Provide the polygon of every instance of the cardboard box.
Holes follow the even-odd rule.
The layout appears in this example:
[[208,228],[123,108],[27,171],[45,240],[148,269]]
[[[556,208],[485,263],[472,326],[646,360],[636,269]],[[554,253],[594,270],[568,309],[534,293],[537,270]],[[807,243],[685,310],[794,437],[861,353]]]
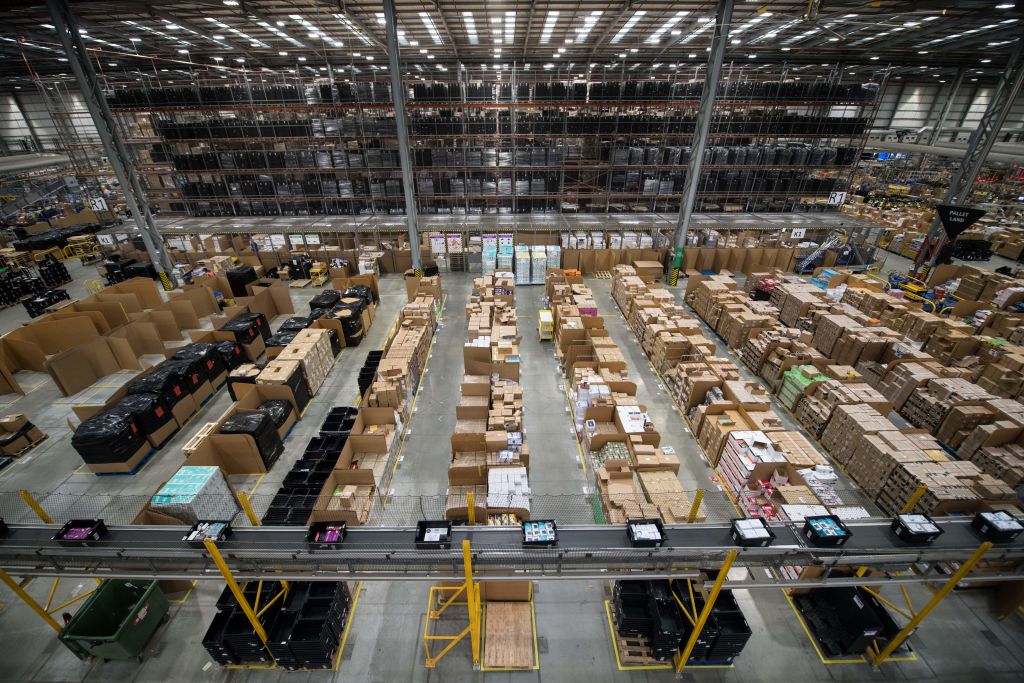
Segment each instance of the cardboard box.
[[293,393],[288,386],[279,384],[240,384],[235,385],[238,398],[221,416],[216,423],[218,428],[229,418],[236,413],[255,412],[259,405],[266,401],[273,400],[284,400],[289,402],[292,407],[291,413],[282,425],[277,428],[278,434],[283,441],[290,431],[295,422],[301,418]]
[[129,473],[139,466],[152,449],[150,443],[144,443],[129,459],[123,462],[111,463],[85,463],[85,466],[91,471],[95,473]]
[[0,455],[14,456],[19,454],[26,449],[46,438],[45,434],[30,422],[24,414],[14,414],[0,418]]

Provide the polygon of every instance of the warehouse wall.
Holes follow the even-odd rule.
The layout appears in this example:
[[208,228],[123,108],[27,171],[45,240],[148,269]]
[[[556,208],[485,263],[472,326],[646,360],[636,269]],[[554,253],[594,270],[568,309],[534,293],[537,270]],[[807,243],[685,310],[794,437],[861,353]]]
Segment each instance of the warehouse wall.
[[[896,140],[898,132],[904,133],[904,142],[926,141],[931,131],[923,132],[921,141],[914,139],[918,129],[933,125],[941,114],[943,106],[952,93],[952,83],[914,83],[890,80],[883,94],[871,139],[878,140]],[[966,79],[957,92],[943,128],[945,132],[940,137],[941,142],[956,141],[965,142],[982,116],[992,97],[993,88],[989,86],[979,86]],[[1002,142],[1016,142],[1024,140],[1024,95],[1013,104],[1003,129]],[[955,130],[960,128],[969,128],[969,130]]]

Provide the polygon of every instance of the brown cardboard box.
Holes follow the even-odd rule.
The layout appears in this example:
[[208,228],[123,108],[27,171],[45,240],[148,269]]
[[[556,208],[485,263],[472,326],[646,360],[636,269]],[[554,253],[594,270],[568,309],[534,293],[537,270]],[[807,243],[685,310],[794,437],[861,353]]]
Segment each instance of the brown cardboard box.
[[277,428],[280,437],[283,441],[297,420],[301,418],[293,393],[288,386],[281,384],[240,384],[236,385],[238,399],[225,411],[217,421],[218,428],[229,418],[236,413],[255,412],[259,405],[266,401],[273,400],[284,400],[291,403],[292,409],[289,415],[283,424]]
[[30,422],[25,415],[18,414],[0,417],[0,455],[14,456],[46,438],[45,434]]
[[129,473],[139,466],[152,449],[149,443],[144,443],[129,459],[123,462],[113,463],[85,463],[86,468],[95,473]]

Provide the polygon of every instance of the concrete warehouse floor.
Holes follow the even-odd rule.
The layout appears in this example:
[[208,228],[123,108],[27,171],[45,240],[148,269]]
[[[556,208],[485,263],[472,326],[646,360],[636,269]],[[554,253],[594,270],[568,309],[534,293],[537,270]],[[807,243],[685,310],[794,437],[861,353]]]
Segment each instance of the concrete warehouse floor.
[[[290,673],[278,670],[224,670],[211,663],[201,643],[223,584],[212,581],[200,584],[183,603],[172,606],[172,620],[160,628],[145,652],[144,662],[80,662],[56,640],[52,631],[7,589],[0,590],[0,681],[377,681],[554,680],[563,683],[578,681],[667,681],[673,677],[669,671],[618,671],[602,602],[611,595],[604,581],[540,581],[535,589],[539,671],[484,674],[472,671],[468,642],[458,645],[433,671],[424,668],[422,639],[428,585],[422,582],[364,583],[338,672]],[[823,665],[780,589],[736,592],[754,635],[733,669],[692,670],[687,677],[704,681],[962,681],[966,680],[1019,681],[1024,677],[1024,621],[1019,614],[999,622],[990,615],[984,590],[952,594],[911,638],[917,661],[888,662],[876,673],[865,664]],[[183,461],[179,448],[207,421],[229,406],[227,391],[219,393],[142,471],[133,476],[102,477],[75,473],[81,462],[70,446],[69,405],[46,375],[17,374],[29,393],[22,397],[0,397],[4,413],[24,413],[51,437],[0,475],[0,515],[10,521],[29,518],[16,490],[34,491],[56,518],[86,512],[125,524],[149,496]],[[423,517],[422,510],[443,504],[452,431],[463,368],[461,346],[467,335],[464,314],[473,276],[447,273],[442,278],[447,300],[392,487],[395,496],[383,515],[388,523],[407,523]],[[592,489],[590,466],[584,471],[551,346],[536,339],[536,311],[543,306],[543,287],[521,286],[517,292],[524,392],[525,434],[532,453],[530,475],[535,514],[588,523],[584,494]],[[675,447],[683,464],[679,475],[686,489],[708,488],[707,515],[715,520],[732,516],[696,445],[610,297],[610,280],[589,280],[610,334],[628,356],[631,376],[666,445]],[[255,495],[256,506],[262,509],[331,406],[352,404],[357,394],[356,377],[367,351],[380,347],[406,298],[401,277],[383,277],[377,319],[362,346],[344,351],[326,383],[288,439],[282,460],[263,479],[235,482]],[[8,331],[27,319],[21,306],[0,311],[0,332]],[[71,264],[75,282],[68,288],[73,297],[83,295],[83,282],[95,273]],[[65,581],[57,594],[58,603],[89,588],[89,582]],[[298,312],[318,290],[290,290]],[[43,602],[51,582],[34,581],[28,591]],[[930,595],[920,586],[908,588],[916,606],[924,605]]]

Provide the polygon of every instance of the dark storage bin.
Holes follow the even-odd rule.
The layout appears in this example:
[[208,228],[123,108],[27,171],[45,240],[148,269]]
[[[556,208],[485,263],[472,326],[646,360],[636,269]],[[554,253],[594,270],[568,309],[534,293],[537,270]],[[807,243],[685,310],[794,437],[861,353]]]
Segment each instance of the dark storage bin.
[[633,547],[654,547],[663,546],[665,539],[665,532],[663,524],[660,519],[642,519],[640,520],[631,520],[627,522],[627,535]]
[[74,614],[58,635],[58,639],[83,660],[90,656],[105,659],[141,659],[143,650],[169,610],[169,602],[156,581],[118,580],[104,580]]
[[340,547],[347,535],[347,524],[343,521],[327,521],[325,522],[316,522],[310,525],[306,538],[310,548],[319,549],[332,549]]
[[76,519],[67,522],[51,539],[62,545],[73,547],[86,546],[102,539],[108,531],[102,519],[87,520]]
[[452,522],[445,520],[440,520],[436,521],[419,521],[417,524],[417,530],[415,538],[416,547],[423,549],[449,549],[451,546],[451,538]]
[[557,527],[554,520],[530,520],[522,522],[523,545],[527,547],[549,547],[557,544]]
[[891,529],[900,540],[910,544],[924,544],[931,543],[940,536],[943,532],[929,516],[922,514],[899,514],[892,520]]
[[735,544],[741,547],[768,547],[775,538],[775,535],[769,527],[767,521],[762,518],[753,518],[751,519],[733,519],[730,534]]
[[812,544],[821,547],[835,547],[844,545],[850,539],[851,533],[841,519],[833,515],[821,515],[806,517],[803,529],[803,535]]
[[1013,541],[1024,529],[1024,524],[1014,516],[1002,511],[995,512],[979,512],[972,522],[972,526],[985,538],[994,543],[1001,543]]
[[225,541],[230,535],[231,531],[231,525],[230,521],[217,520],[218,521],[205,520],[201,520],[193,525],[182,539],[186,543],[195,548],[205,548],[204,540],[208,539],[217,542]]

